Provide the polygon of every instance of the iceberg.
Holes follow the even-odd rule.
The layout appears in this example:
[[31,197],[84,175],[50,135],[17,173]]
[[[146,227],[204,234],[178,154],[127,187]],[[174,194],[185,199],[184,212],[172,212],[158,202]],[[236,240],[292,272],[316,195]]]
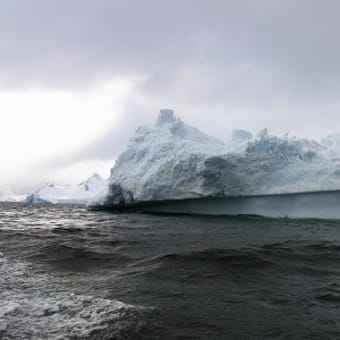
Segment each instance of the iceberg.
[[22,202],[26,196],[18,194],[14,194],[8,187],[4,186],[3,186],[1,187],[0,188],[0,202]]
[[[112,169],[107,190],[90,201],[89,209],[130,210],[138,210],[154,212],[220,214],[258,214],[267,216],[322,217],[318,209],[313,209],[313,205],[324,198],[319,193],[327,193],[327,203],[333,200],[329,196],[335,193],[334,208],[338,208],[340,203],[339,196],[336,192],[340,189],[340,158],[334,157],[334,142],[330,151],[326,143],[321,143],[311,140],[286,136],[280,137],[271,135],[266,128],[255,137],[245,130],[235,130],[232,135],[232,141],[226,144],[181,121],[170,108],[161,110],[154,127],[139,127],[130,141],[125,152],[123,152]],[[280,199],[284,208],[280,209]],[[338,212],[335,218],[340,218]]]
[[231,137],[228,143],[228,148],[232,151],[237,152],[244,151],[247,146],[249,142],[253,140],[253,137],[251,132],[241,129],[234,129],[232,132]]
[[34,192],[27,194],[25,202],[29,204],[85,204],[96,195],[98,195],[107,185],[107,181],[102,178],[99,174],[95,173],[91,177],[75,186],[71,185],[59,185],[52,183],[47,183],[43,186]]

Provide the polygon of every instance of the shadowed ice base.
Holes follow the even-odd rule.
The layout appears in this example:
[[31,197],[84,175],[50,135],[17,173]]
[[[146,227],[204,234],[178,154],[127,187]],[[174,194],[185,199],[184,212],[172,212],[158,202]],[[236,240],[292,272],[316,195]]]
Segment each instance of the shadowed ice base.
[[190,214],[213,215],[259,215],[269,217],[309,218],[336,219],[340,219],[340,191],[326,191],[322,192],[316,192],[270,195],[239,197],[215,198],[210,198],[149,202],[142,202],[130,207],[125,207],[117,210],[140,210],[145,212],[156,213]]

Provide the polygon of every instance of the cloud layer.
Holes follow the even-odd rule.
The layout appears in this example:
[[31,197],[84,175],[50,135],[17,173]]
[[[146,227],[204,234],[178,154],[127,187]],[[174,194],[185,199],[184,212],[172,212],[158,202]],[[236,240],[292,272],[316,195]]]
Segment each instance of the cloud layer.
[[[270,0],[211,1],[195,0],[96,0],[62,0],[56,1],[34,0],[3,0],[0,4],[0,91],[36,88],[61,89],[71,94],[78,91],[90,91],[119,77],[134,83],[134,90],[124,104],[124,111],[120,115],[120,122],[79,151],[74,160],[105,159],[115,158],[123,148],[133,130],[142,123],[152,123],[160,106],[175,108],[183,119],[225,140],[232,127],[241,127],[256,131],[267,126],[276,133],[290,132],[306,136],[320,136],[340,129],[339,111],[340,47],[340,22],[338,18],[340,3],[335,0],[316,1]],[[28,106],[26,114],[31,114]]]

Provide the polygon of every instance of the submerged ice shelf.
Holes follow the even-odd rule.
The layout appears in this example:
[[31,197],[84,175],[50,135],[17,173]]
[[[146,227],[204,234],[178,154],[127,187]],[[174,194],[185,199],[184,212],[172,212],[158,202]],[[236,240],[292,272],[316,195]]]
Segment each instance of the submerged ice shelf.
[[318,192],[332,192],[340,189],[340,157],[336,147],[337,135],[331,136],[322,143],[311,140],[285,136],[279,137],[270,135],[266,129],[260,132],[257,137],[244,130],[235,130],[230,143],[226,144],[219,140],[209,136],[176,118],[173,111],[167,109],[161,111],[154,127],[140,127],[130,141],[126,150],[119,158],[112,170],[107,190],[90,202],[89,207],[95,209],[110,209],[117,210],[134,207],[145,211],[164,212],[230,214],[256,214],[268,216],[311,217],[329,217],[326,207],[318,209],[318,199],[325,200],[335,209],[340,204],[339,195],[333,193],[322,197]]
[[184,214],[203,215],[226,215],[230,216],[235,215],[257,215],[269,217],[308,218],[340,219],[340,191],[328,191],[324,192],[316,192],[272,195],[252,196],[227,197],[223,198],[208,198],[181,200],[177,201],[175,200],[164,202],[155,202],[141,203],[133,208],[146,212],[153,213]]

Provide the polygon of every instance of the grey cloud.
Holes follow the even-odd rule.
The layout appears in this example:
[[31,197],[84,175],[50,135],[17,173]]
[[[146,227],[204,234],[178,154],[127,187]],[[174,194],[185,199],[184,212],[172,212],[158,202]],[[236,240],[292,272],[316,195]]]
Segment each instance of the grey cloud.
[[154,124],[154,120],[157,113],[152,110],[153,109],[144,103],[130,101],[129,107],[124,117],[118,125],[114,125],[104,134],[98,137],[96,141],[84,147],[81,151],[72,156],[78,159],[97,159],[110,160],[113,158],[117,159],[119,155],[125,148],[129,140],[132,136],[137,127],[144,125],[149,125]]
[[30,82],[35,81],[55,85],[81,86],[85,80],[92,81],[114,75],[144,73],[150,76],[149,89],[166,89],[175,74],[181,80],[178,71],[188,66],[194,67],[196,71],[211,71],[211,79],[223,79],[228,86],[229,72],[241,65],[258,65],[270,74],[274,68],[277,72],[276,83],[287,82],[295,87],[303,85],[309,89],[321,90],[335,84],[340,72],[338,60],[340,55],[339,39],[340,25],[337,15],[340,5],[337,1],[328,0],[320,2],[286,0],[282,1],[257,0],[229,1],[176,0],[172,1],[146,0],[90,0],[53,1],[35,0],[3,0],[0,5],[0,47],[1,51],[0,64],[3,83]]
[[[332,128],[340,128],[337,120],[340,104],[338,99],[340,72],[340,22],[338,18],[340,3],[336,0],[315,1],[303,0],[233,0],[172,0],[61,0],[57,1],[35,0],[3,0],[0,4],[0,85],[4,87],[31,86],[35,85],[57,87],[82,88],[114,77],[143,75],[147,78],[136,90],[145,101],[131,98],[123,121],[120,126],[113,126],[110,132],[104,136],[98,136],[98,140],[73,157],[109,157],[118,154],[134,129],[143,121],[150,124],[160,106],[174,107],[190,122],[220,136],[235,127],[227,124],[243,124],[243,127],[257,129],[264,127],[287,130],[296,124],[296,130],[308,133],[326,132]],[[244,107],[248,109],[247,114],[241,114]]]

